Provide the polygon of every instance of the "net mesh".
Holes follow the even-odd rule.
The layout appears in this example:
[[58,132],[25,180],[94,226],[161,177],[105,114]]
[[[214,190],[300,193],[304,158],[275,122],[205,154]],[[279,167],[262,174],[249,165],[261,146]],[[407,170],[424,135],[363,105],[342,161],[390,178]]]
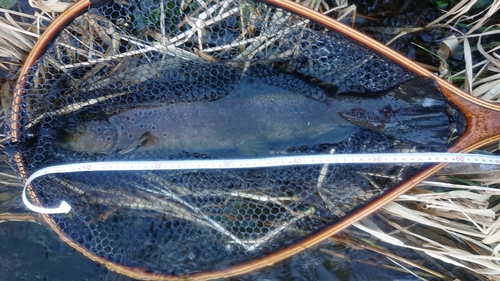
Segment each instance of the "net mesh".
[[[13,155],[21,152],[27,175],[47,166],[92,161],[218,159],[276,155],[296,155],[444,151],[460,129],[460,116],[443,96],[428,96],[427,91],[406,92],[425,83],[409,71],[346,37],[291,13],[254,1],[128,1],[116,1],[84,13],[63,30],[31,70],[24,86],[17,129],[10,128],[21,137],[8,149]],[[148,171],[65,173],[43,176],[31,183],[31,197],[42,206],[52,206],[65,199],[73,208],[69,214],[48,215],[64,237],[96,256],[120,265],[139,269],[145,272],[180,276],[229,268],[282,249],[326,228],[378,196],[403,182],[423,168],[421,164],[321,165],[225,170]],[[309,107],[328,109],[308,116],[317,119],[333,110],[335,116],[327,127],[334,131],[320,134],[294,118]],[[415,102],[424,110],[418,114],[400,104]],[[260,146],[264,141],[267,154],[262,155]],[[181,141],[168,143],[169,136]]]

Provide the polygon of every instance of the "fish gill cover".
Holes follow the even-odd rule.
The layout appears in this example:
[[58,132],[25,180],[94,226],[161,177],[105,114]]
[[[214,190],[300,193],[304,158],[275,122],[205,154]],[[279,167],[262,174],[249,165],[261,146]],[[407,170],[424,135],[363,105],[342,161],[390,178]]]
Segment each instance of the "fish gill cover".
[[[8,149],[12,155],[21,153],[27,175],[47,166],[88,161],[214,159],[335,153],[409,152],[444,151],[462,130],[461,116],[446,100],[431,78],[422,78],[337,33],[329,31],[290,13],[252,1],[207,3],[172,1],[165,6],[153,0],[127,4],[114,2],[85,13],[64,29],[33,68],[25,86],[20,122],[20,142]],[[47,215],[60,235],[73,246],[102,261],[152,274],[181,276],[229,268],[292,245],[332,224],[377,196],[396,186],[423,168],[420,164],[345,165],[319,165],[228,170],[148,171],[68,173],[41,177],[32,182],[31,199],[45,206],[51,206],[64,199],[74,208],[69,214]]]

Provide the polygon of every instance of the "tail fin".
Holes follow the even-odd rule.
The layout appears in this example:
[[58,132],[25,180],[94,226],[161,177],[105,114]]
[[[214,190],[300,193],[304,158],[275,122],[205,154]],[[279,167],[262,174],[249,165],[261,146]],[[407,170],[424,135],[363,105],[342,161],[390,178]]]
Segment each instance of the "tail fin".
[[439,86],[433,78],[426,77],[413,79],[401,84],[393,89],[384,92],[373,99],[365,99],[368,101],[363,102],[364,106],[353,108],[339,113],[342,117],[352,123],[362,127],[367,128],[403,141],[436,149],[441,149],[445,148],[452,133],[450,128],[452,128],[447,108],[447,99],[441,92]]

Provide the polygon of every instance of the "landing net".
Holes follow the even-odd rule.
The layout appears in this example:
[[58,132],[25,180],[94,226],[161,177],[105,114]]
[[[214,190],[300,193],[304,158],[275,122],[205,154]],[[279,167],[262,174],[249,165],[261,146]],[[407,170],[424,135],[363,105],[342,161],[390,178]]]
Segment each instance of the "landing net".
[[[134,1],[114,1],[87,11],[63,29],[32,68],[13,98],[12,117],[8,134],[17,138],[7,148],[23,179],[41,169],[62,164],[111,161],[195,160],[327,154],[440,152],[449,148],[462,129],[462,117],[446,99],[431,79],[420,78],[408,70],[342,35],[289,12],[254,1]],[[207,272],[228,270],[300,243],[304,239],[327,228],[408,179],[424,168],[423,164],[330,164],[242,169],[156,170],[68,173],[57,173],[36,178],[28,189],[29,200],[39,207],[58,205],[63,199],[73,207],[70,213],[45,215],[52,227],[65,241],[91,258],[113,268],[146,276],[188,276]]]

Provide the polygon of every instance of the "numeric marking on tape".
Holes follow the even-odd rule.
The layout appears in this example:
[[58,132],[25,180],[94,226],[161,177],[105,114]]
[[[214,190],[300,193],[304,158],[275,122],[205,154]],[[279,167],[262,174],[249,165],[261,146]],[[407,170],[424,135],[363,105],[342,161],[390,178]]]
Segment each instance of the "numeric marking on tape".
[[286,166],[309,165],[336,164],[369,164],[392,163],[476,163],[500,165],[500,157],[488,155],[452,153],[377,153],[375,154],[335,154],[317,155],[285,156],[262,158],[238,159],[229,159],[189,160],[149,161],[128,161],[94,162],[78,163],[47,167],[37,171],[28,178],[24,186],[22,195],[23,201],[27,208],[33,211],[46,214],[67,213],[71,210],[71,206],[67,202],[63,201],[58,208],[46,208],[33,205],[26,197],[26,187],[35,179],[44,175],[59,173],[90,172],[117,171],[160,170],[185,170],[218,169],[260,168]]

